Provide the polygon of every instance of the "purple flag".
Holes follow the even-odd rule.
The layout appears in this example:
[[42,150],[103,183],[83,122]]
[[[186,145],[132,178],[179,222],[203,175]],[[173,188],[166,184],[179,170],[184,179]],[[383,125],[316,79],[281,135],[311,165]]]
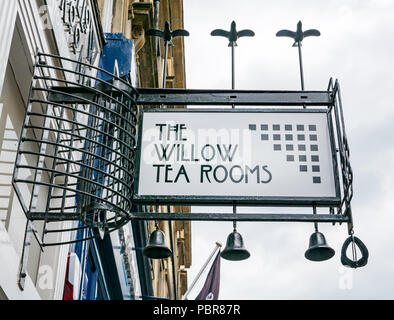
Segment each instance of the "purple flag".
[[220,249],[211,267],[204,285],[202,289],[196,298],[196,300],[218,300],[219,295],[220,281]]

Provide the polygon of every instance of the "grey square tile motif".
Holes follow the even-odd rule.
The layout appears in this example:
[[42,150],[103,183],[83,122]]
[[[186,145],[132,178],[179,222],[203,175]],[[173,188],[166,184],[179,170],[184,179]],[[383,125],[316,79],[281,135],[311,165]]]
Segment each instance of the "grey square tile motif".
[[311,161],[314,162],[319,162],[319,156],[317,155],[312,155],[311,157]]
[[292,125],[288,124],[286,125],[285,126],[285,130],[287,131],[291,131],[292,129]]
[[312,172],[320,172],[320,166],[316,165],[313,165],[312,168]]
[[309,131],[316,131],[316,125],[309,125]]
[[261,134],[261,140],[269,140],[269,135],[267,134]]
[[268,130],[268,125],[266,124],[261,124],[260,129],[263,130]]
[[320,184],[321,182],[321,177],[313,177],[313,183],[315,183]]
[[302,162],[306,162],[307,160],[307,159],[306,155],[299,155],[299,161]]
[[275,141],[280,140],[281,140],[280,134],[274,134],[273,136],[273,140],[277,140]]
[[305,165],[300,165],[299,168],[300,168],[300,172],[307,172],[307,166]]

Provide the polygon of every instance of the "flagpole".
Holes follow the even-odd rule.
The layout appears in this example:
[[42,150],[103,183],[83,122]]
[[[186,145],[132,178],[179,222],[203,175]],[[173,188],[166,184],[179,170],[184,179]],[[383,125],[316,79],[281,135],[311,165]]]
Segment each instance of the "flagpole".
[[189,288],[182,298],[182,300],[186,300],[187,297],[201,276],[203,272],[206,268],[210,261],[217,251],[219,249],[222,247],[222,244],[216,241],[214,250],[212,251],[209,257],[197,275]]

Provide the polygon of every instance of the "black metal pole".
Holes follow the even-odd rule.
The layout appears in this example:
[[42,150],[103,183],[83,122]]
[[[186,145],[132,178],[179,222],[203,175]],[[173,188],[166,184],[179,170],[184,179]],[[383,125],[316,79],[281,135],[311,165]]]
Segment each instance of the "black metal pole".
[[[173,283],[174,296],[174,300],[178,300],[177,293],[177,274],[175,268],[175,255],[174,248],[173,235],[172,220],[168,220],[169,229],[170,237],[170,244],[172,252],[172,258],[171,256],[172,262]],[[165,41],[165,55],[164,60],[163,79],[163,83],[161,87],[166,88],[167,65],[168,53],[168,41]],[[167,206],[168,213],[169,212],[171,212],[170,207],[171,206]],[[161,105],[161,108],[164,108],[164,105]]]
[[165,51],[164,62],[163,79],[162,88],[166,88],[166,84],[167,68],[168,51],[168,41],[164,41],[165,45]]
[[[159,29],[159,16],[160,0],[155,0],[154,3],[154,23],[155,29]],[[160,45],[159,38],[157,37],[155,37],[155,41],[156,53],[157,56],[160,56]]]
[[[315,220],[314,223],[315,232],[318,232],[318,224]],[[313,205],[313,215],[316,215],[317,214],[316,207],[317,206]]]
[[[235,60],[234,53],[235,55],[235,50],[234,46],[235,48],[234,42],[231,42],[231,51],[232,55],[231,53],[232,65],[232,90],[236,89],[235,88]],[[234,109],[234,104],[233,107]]]
[[303,68],[302,57],[301,46],[301,42],[298,42],[299,61],[300,69],[301,86],[301,90],[304,91],[304,81]]
[[[231,59],[232,69],[231,67],[232,73],[232,90],[236,89],[235,88],[235,43],[233,42],[231,42]],[[233,205],[233,213],[236,214],[237,212],[237,210],[236,205]],[[236,224],[237,226],[236,220],[233,221],[233,225],[234,231],[236,228]],[[232,109],[235,109],[235,104],[232,104]]]

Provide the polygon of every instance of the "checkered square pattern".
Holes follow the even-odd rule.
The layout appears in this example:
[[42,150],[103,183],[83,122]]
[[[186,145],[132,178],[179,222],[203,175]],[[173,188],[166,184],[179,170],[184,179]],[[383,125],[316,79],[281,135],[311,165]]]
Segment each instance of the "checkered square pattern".
[[[318,137],[316,124],[305,123],[301,124],[284,124],[286,125],[262,123],[264,124],[249,124],[249,130],[258,132],[258,127],[260,130],[260,140],[266,143],[270,142],[274,151],[279,152],[283,152],[286,161],[294,163],[301,174],[308,172],[313,173],[312,182],[319,185],[321,182],[319,159]],[[308,157],[307,151],[313,153]]]

